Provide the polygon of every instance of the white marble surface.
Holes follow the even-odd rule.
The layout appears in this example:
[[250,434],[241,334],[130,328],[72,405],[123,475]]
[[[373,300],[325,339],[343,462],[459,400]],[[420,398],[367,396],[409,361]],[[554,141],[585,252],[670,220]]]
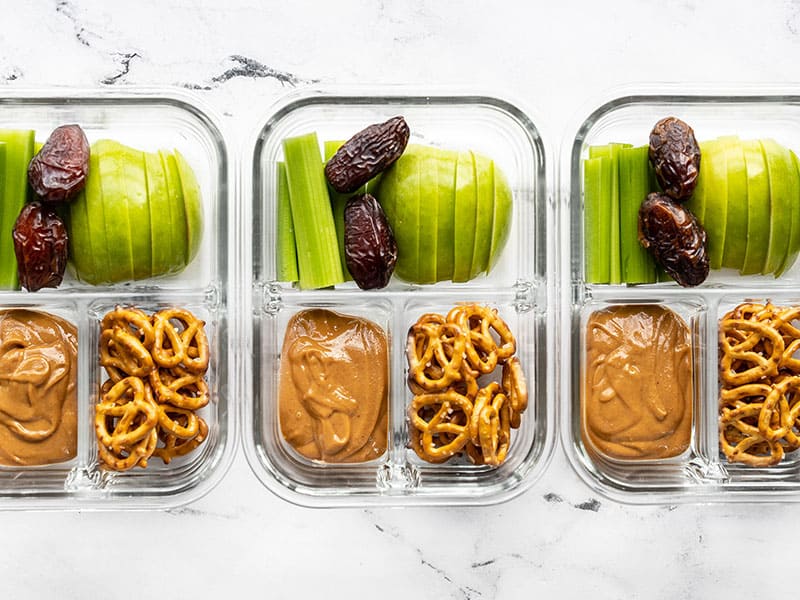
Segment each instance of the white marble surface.
[[[738,597],[757,590],[765,597],[793,588],[794,542],[800,533],[799,505],[623,506],[594,495],[571,470],[559,448],[546,474],[524,495],[497,507],[465,509],[310,510],[289,505],[271,494],[254,478],[240,450],[226,479],[206,497],[187,507],[163,512],[43,512],[1,513],[0,589],[7,598],[108,598],[160,596],[218,598],[250,596],[285,598],[331,597],[444,598],[710,598],[732,589]],[[6,87],[176,85],[193,88],[224,115],[235,148],[275,99],[292,88],[315,82],[474,86],[518,98],[533,109],[553,149],[557,148],[568,124],[602,89],[628,82],[675,81],[753,83],[798,81],[800,3],[793,1],[634,2],[618,3],[567,0],[560,2],[344,2],[278,2],[263,0],[114,2],[62,0],[1,1],[0,84]]]

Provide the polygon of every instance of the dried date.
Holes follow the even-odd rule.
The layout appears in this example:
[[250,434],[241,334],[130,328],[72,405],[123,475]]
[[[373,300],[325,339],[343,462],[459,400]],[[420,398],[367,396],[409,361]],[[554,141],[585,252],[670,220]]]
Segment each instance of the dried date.
[[84,187],[88,173],[90,148],[89,143],[81,127],[77,125],[64,125],[55,129],[40,150],[31,160],[28,169],[28,181],[33,190],[41,201],[50,203],[67,202],[74,198]]
[[63,279],[68,257],[68,237],[66,228],[63,222],[54,211],[38,202],[32,202],[24,206],[17,219],[13,231],[14,248],[18,266],[18,275],[21,286],[29,291],[34,292],[44,287],[58,287]]
[[709,272],[709,264],[707,252],[706,232],[691,212],[664,194],[650,193],[640,207],[638,223],[639,240],[642,246],[650,251],[656,260],[677,283],[684,287],[700,285],[707,277]]
[[397,246],[393,233],[383,210],[377,200],[370,193],[351,197],[347,202],[344,212],[344,245],[346,265],[354,280],[361,289],[372,289],[383,288],[388,284],[395,267],[397,256]]
[[401,156],[407,145],[410,134],[409,127],[402,116],[397,116],[383,123],[371,125],[353,136],[343,144],[325,166],[325,177],[330,184],[338,193],[352,193],[379,173],[387,168]]
[[681,201],[689,198],[695,189],[700,169],[701,152],[692,128],[681,120],[674,117],[668,117],[658,121],[651,132],[649,142],[649,158],[654,168],[657,180],[665,194],[676,200]]

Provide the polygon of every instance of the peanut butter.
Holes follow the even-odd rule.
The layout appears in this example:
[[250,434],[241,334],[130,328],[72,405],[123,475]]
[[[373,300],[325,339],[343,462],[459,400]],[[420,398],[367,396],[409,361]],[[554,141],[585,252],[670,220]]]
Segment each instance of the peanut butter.
[[54,315],[29,310],[15,309],[0,312],[0,464],[8,466],[17,465],[41,465],[67,461],[77,454],[77,331],[74,325]]
[[387,450],[388,356],[386,335],[378,326],[367,320],[322,309],[303,310],[293,316],[286,329],[281,357],[279,380],[279,415],[282,435],[300,454],[310,459],[334,463],[364,462],[378,458]]
[[689,446],[692,426],[692,368],[690,334],[685,322],[671,310],[657,305],[614,306],[594,313],[588,321],[586,333],[586,362],[581,404],[583,442],[590,448],[610,457],[620,459],[658,459],[679,455]]

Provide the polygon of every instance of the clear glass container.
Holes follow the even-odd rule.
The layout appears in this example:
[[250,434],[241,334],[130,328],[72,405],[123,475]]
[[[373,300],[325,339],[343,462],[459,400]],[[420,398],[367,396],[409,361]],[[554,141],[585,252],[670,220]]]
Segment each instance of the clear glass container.
[[[245,454],[255,474],[271,491],[295,503],[318,507],[350,505],[486,504],[506,500],[527,488],[544,470],[553,448],[554,415],[551,400],[555,377],[553,344],[555,280],[549,250],[554,245],[554,212],[547,195],[545,150],[538,127],[517,106],[492,96],[395,92],[374,95],[353,89],[344,92],[308,90],[283,97],[257,129],[243,159],[243,189],[252,192],[252,204],[242,221],[253,223],[253,255],[244,257],[244,288],[253,291],[245,314],[251,315],[252,359],[244,370],[247,397],[243,418]],[[472,150],[493,158],[508,178],[513,195],[513,219],[508,243],[493,271],[466,283],[409,284],[394,277],[384,290],[361,291],[352,281],[324,290],[304,290],[276,281],[276,163],[283,159],[282,139],[315,131],[320,141],[347,139],[368,125],[398,115],[403,115],[411,128],[411,142],[451,149]],[[406,333],[423,312],[444,312],[461,302],[481,302],[496,308],[512,329],[529,386],[529,406],[519,429],[514,431],[507,460],[497,468],[471,465],[464,457],[436,465],[423,462],[409,446],[406,414],[413,395],[407,386]],[[342,465],[301,458],[283,439],[278,418],[278,387],[281,350],[287,322],[299,309],[326,307],[341,313],[367,317],[386,330],[389,342],[389,446],[386,454],[367,463]]]
[[[713,270],[705,283],[693,288],[681,288],[673,281],[642,285],[587,284],[585,270],[583,165],[590,146],[618,142],[646,146],[652,126],[662,117],[675,116],[691,125],[699,142],[736,134],[741,140],[770,138],[795,151],[800,137],[800,96],[783,90],[746,89],[732,95],[713,90],[661,87],[648,90],[621,89],[587,109],[585,118],[569,132],[561,147],[559,220],[561,234],[560,353],[561,440],[572,465],[584,481],[599,493],[625,503],[653,503],[800,500],[797,451],[788,453],[778,465],[768,467],[748,466],[729,461],[720,449],[719,432],[719,344],[720,320],[727,311],[744,302],[770,302],[779,306],[798,305],[799,261],[777,278],[771,275],[741,275],[734,269]],[[691,332],[693,409],[692,433],[689,448],[678,456],[656,460],[617,460],[598,453],[584,442],[581,431],[581,396],[588,367],[586,353],[587,338],[586,323],[592,313],[607,306],[657,303],[676,312],[684,319]]]
[[[0,309],[30,308],[61,316],[76,326],[78,333],[78,396],[77,455],[72,461],[40,467],[0,467],[0,508],[66,508],[73,509],[162,508],[190,502],[209,491],[223,476],[233,456],[235,418],[228,397],[235,378],[231,360],[235,354],[231,323],[234,316],[228,305],[231,282],[228,260],[234,260],[229,235],[229,156],[217,118],[192,95],[180,90],[148,89],[127,90],[122,93],[106,90],[66,91],[6,90],[0,100],[0,128],[35,129],[38,142],[44,142],[55,127],[68,123],[78,123],[92,142],[106,137],[143,151],[178,149],[195,172],[201,192],[205,228],[197,257],[179,274],[109,285],[91,285],[81,282],[68,271],[60,288],[37,291],[0,291]],[[204,320],[210,347],[210,365],[206,376],[211,400],[199,413],[209,426],[208,438],[198,449],[165,465],[153,457],[146,468],[120,472],[105,470],[98,462],[94,415],[101,382],[106,378],[99,364],[98,345],[102,316],[117,305],[137,306],[149,313],[165,307],[184,306]]]

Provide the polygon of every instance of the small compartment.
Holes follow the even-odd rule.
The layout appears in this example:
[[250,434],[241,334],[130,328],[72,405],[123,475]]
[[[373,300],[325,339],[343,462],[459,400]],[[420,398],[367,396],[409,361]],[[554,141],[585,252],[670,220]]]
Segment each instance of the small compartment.
[[[227,399],[234,382],[231,362],[235,347],[228,327],[236,313],[227,306],[232,283],[227,262],[234,254],[228,238],[229,172],[227,147],[215,119],[189,94],[179,90],[145,93],[134,90],[121,93],[105,90],[66,94],[15,94],[2,97],[2,128],[35,131],[35,141],[43,144],[58,125],[79,124],[95,150],[100,140],[113,140],[112,145],[92,153],[96,160],[110,156],[108,164],[89,171],[90,180],[94,171],[96,189],[86,190],[66,208],[70,238],[72,260],[60,286],[35,292],[13,289],[0,290],[0,307],[28,308],[61,316],[75,325],[78,331],[77,386],[77,452],[73,460],[42,467],[0,468],[0,506],[7,508],[156,508],[173,506],[200,497],[219,481],[233,455],[234,418]],[[149,311],[172,306],[187,307],[204,321],[210,349],[210,365],[205,376],[210,402],[200,411],[209,428],[207,439],[194,453],[175,458],[166,466],[153,459],[147,467],[116,473],[99,467],[95,427],[95,410],[104,376],[99,364],[99,324],[104,314],[118,305],[141,307]],[[105,264],[103,281],[90,282],[91,269],[78,276],[77,254],[91,255],[91,264]],[[85,208],[88,237],[75,233],[81,224],[76,206],[91,195],[98,203]],[[105,195],[114,198],[119,211],[105,220]],[[130,277],[118,277],[117,266],[126,264],[130,246]],[[173,254],[181,255],[183,269],[168,261]],[[117,179],[110,169],[113,163],[126,172]],[[176,190],[180,182],[181,194],[157,194],[158,189]],[[167,185],[149,185],[149,173]],[[172,209],[181,207],[182,219],[172,219]],[[117,151],[126,158],[111,160]],[[157,151],[165,150],[165,164]],[[136,221],[135,214],[152,226]],[[153,168],[148,172],[147,155]],[[125,234],[136,229],[137,236]]]
[[[554,353],[548,352],[547,323],[553,324],[554,269],[548,270],[546,248],[554,242],[553,215],[547,205],[544,149],[538,129],[518,107],[496,98],[471,95],[390,94],[370,95],[305,91],[282,99],[254,134],[244,173],[244,187],[253,191],[253,205],[244,207],[243,222],[254,222],[251,262],[246,264],[245,285],[252,294],[253,365],[244,375],[253,396],[245,408],[245,453],[254,472],[269,489],[291,501],[310,506],[444,504],[480,504],[498,502],[521,492],[541,474],[553,448],[553,414],[550,404],[555,369]],[[494,167],[504,172],[512,198],[508,238],[491,271],[455,283],[450,277],[432,284],[400,279],[397,269],[385,288],[361,291],[352,280],[322,289],[304,289],[298,284],[279,280],[276,266],[278,229],[277,164],[285,159],[282,141],[287,138],[316,132],[321,152],[324,141],[345,140],[371,124],[380,123],[398,115],[403,115],[411,130],[409,146],[421,144],[439,150],[470,151],[492,158]],[[508,458],[498,467],[474,466],[461,457],[444,464],[428,464],[410,451],[406,412],[412,396],[407,385],[406,343],[409,326],[424,312],[448,310],[458,303],[475,300],[499,308],[517,334],[518,353],[529,382],[529,405],[521,428],[514,432]],[[322,463],[304,458],[282,440],[276,411],[282,340],[289,318],[304,307],[332,308],[338,312],[368,317],[389,332],[389,446],[385,454],[370,462],[348,465]],[[455,171],[443,167],[448,182],[458,177],[457,157]],[[434,262],[439,273],[440,256]],[[456,242],[452,239],[455,265]]]
[[[776,466],[746,465],[728,460],[720,445],[720,400],[723,387],[720,376],[720,319],[733,308],[752,299],[785,307],[798,301],[794,293],[800,268],[796,261],[800,207],[800,174],[794,154],[800,147],[800,102],[795,95],[746,93],[729,95],[670,89],[665,93],[639,93],[628,90],[594,109],[563,145],[562,177],[565,183],[560,224],[570,254],[562,256],[562,357],[570,367],[560,375],[564,393],[562,438],[569,460],[580,476],[594,489],[617,500],[634,503],[747,500],[797,500],[797,453],[789,452]],[[687,451],[675,457],[644,461],[597,459],[586,448],[579,428],[585,354],[587,314],[605,304],[659,303],[671,307],[692,320],[695,357],[695,408],[692,442]],[[593,245],[593,232],[585,226],[592,199],[586,195],[587,170],[599,167],[586,161],[593,151],[595,158],[604,158],[602,146],[614,143],[645,147],[654,124],[668,115],[680,118],[692,127],[701,149],[699,180],[693,196],[684,203],[708,232],[709,277],[697,287],[681,287],[668,276],[660,275],[643,283],[625,277],[620,262],[620,277],[599,281],[588,269],[587,253],[606,251],[607,246]],[[659,190],[647,162],[640,163],[640,195]],[[625,227],[635,243],[637,222],[634,210],[626,210],[634,219],[624,224],[620,203],[620,239]],[[696,190],[703,190],[712,203],[699,201]],[[630,160],[642,160],[646,147],[636,158],[626,154]],[[764,180],[774,184],[767,193]],[[774,206],[785,206],[785,210],[773,211]],[[723,181],[727,192],[718,192]]]

